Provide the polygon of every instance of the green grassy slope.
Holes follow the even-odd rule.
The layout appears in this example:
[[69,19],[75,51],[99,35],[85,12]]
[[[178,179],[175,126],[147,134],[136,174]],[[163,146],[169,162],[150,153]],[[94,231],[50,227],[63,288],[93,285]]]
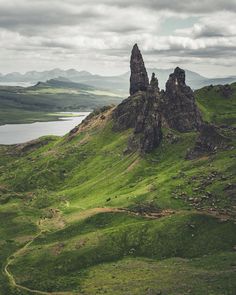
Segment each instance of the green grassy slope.
[[[2,220],[0,248],[2,271],[0,278],[0,294],[32,294],[31,290],[40,290],[49,293],[59,291],[65,294],[215,294],[235,294],[236,237],[235,210],[235,149],[222,151],[193,160],[186,160],[185,156],[197,137],[196,133],[181,134],[172,130],[164,130],[164,139],[161,145],[150,154],[142,158],[135,153],[128,155],[123,154],[131,130],[121,133],[112,131],[112,122],[109,109],[102,117],[99,113],[72,138],[67,135],[62,138],[53,137],[48,143],[39,147],[0,147],[0,219]],[[232,138],[232,147],[236,144],[234,131],[225,129],[225,133]],[[175,135],[175,141],[170,140],[170,134]],[[6,270],[11,274],[7,278]],[[30,290],[22,289],[22,285]]]
[[9,87],[0,86],[0,124],[11,123],[25,123],[40,120],[40,121],[49,120],[53,120],[49,113],[58,111],[85,110],[91,110],[105,105],[114,104],[118,104],[122,98],[117,94],[107,91],[96,89],[87,85],[77,83],[65,82],[55,80],[51,80],[45,83],[39,83],[35,86],[26,88],[18,87]]
[[199,106],[204,115],[204,119],[207,121],[210,121],[216,124],[220,124],[231,125],[236,126],[236,83],[233,83],[228,86],[231,90],[230,94],[226,96],[223,90],[222,92],[222,85],[212,86],[207,86],[195,91],[195,96],[197,100]]

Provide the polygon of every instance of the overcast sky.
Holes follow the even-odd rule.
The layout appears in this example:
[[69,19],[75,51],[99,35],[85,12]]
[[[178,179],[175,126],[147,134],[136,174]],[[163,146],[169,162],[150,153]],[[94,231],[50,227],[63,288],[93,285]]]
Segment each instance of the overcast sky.
[[172,68],[178,65],[185,68],[196,71],[206,76],[217,76],[236,75],[236,0],[190,0],[186,1],[174,0],[102,0],[98,1],[94,0],[0,0],[0,72],[5,73],[15,71],[24,72],[30,70],[45,70],[59,67],[64,69],[73,68],[80,70],[87,70],[93,73],[104,74],[121,74],[129,69],[130,52],[133,44],[137,42],[142,52],[147,67]]

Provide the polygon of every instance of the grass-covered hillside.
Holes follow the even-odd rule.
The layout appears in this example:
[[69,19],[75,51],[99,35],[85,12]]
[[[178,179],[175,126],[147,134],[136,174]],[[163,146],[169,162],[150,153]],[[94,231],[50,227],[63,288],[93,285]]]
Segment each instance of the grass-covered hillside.
[[227,85],[207,86],[195,91],[195,96],[198,102],[199,107],[204,115],[204,120],[211,121],[216,124],[221,125],[231,125],[236,126],[236,83],[231,83],[233,84]]
[[24,123],[38,121],[45,121],[54,120],[55,116],[52,117],[51,112],[68,111],[89,111],[102,106],[112,104],[118,104],[122,98],[118,95],[110,91],[99,89],[83,84],[70,82],[69,80],[50,80],[46,82],[40,82],[34,86],[25,88],[21,87],[5,86],[0,86],[0,124],[13,123]]
[[[189,160],[185,157],[194,145],[197,132],[180,133],[166,128],[160,146],[151,153],[141,157],[138,153],[124,154],[131,130],[116,132],[112,130],[113,122],[110,108],[102,113],[96,113],[87,120],[77,129],[63,137],[44,137],[32,143],[15,146],[0,146],[0,153],[0,261],[1,265],[0,286],[0,295],[53,294],[118,294],[146,295],[159,294],[234,295],[236,291],[236,222],[235,201],[236,141],[234,128],[223,128],[222,132],[231,142],[227,148]],[[206,120],[224,125],[235,120],[233,109],[236,98],[228,99],[212,96],[204,88],[197,93],[199,104]]]

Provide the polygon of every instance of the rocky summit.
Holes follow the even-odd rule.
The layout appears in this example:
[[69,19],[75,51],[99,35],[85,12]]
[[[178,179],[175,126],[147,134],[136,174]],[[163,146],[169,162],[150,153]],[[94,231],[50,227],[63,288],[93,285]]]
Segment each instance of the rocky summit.
[[132,49],[130,65],[131,70],[130,85],[130,97],[124,100],[113,112],[114,125],[113,130],[120,131],[133,128],[133,134],[130,138],[126,152],[130,152],[138,149],[142,153],[150,152],[160,144],[162,137],[161,124],[177,131],[184,132],[198,130],[202,124],[202,118],[195,102],[193,91],[185,84],[185,71],[177,67],[170,76],[166,84],[166,91],[160,91],[157,79],[154,72],[149,83],[147,74],[142,55],[136,43]]
[[192,89],[186,85],[185,80],[185,71],[177,67],[174,71],[170,76],[166,84],[166,90],[163,95],[162,100],[161,111],[166,122],[169,127],[178,131],[183,132],[195,130],[199,130],[202,123],[201,114],[197,107]]
[[142,56],[142,55],[137,45],[138,44],[135,44],[132,50],[130,64],[131,75],[130,78],[130,95],[132,95],[139,91],[146,91],[149,84],[148,74],[147,73]]

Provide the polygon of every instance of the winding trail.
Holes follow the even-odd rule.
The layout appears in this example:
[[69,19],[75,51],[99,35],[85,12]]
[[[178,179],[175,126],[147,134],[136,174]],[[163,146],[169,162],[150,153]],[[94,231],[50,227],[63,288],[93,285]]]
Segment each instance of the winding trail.
[[[28,292],[32,294],[51,295],[71,295],[76,293],[70,292],[49,292],[31,289],[17,283],[13,275],[10,271],[9,268],[10,266],[13,262],[16,257],[22,255],[24,252],[34,241],[36,239],[41,235],[46,232],[48,231],[46,230],[41,229],[34,237],[21,248],[19,249],[14,253],[10,255],[7,259],[6,264],[4,268],[4,272],[9,281],[10,285],[14,287],[15,288]],[[132,215],[138,216],[142,216],[148,218],[155,219],[168,215],[173,214],[174,212],[170,210],[166,210],[159,212],[151,212],[143,214],[141,214],[137,212],[133,212],[123,208],[115,208],[103,207],[101,208],[97,208],[89,209],[83,212],[80,215],[79,219],[84,219],[91,216],[95,215],[99,213],[100,213],[123,212]],[[42,224],[39,220],[38,225]],[[81,294],[77,292],[76,295],[77,295]]]
[[[72,295],[72,293],[70,292],[48,292],[37,290],[31,289],[16,283],[15,279],[12,273],[10,272],[9,267],[14,260],[17,256],[21,255],[21,253],[25,251],[34,241],[37,238],[42,234],[46,232],[45,230],[40,230],[40,232],[35,236],[27,243],[25,245],[10,256],[7,258],[7,262],[4,268],[4,272],[8,279],[11,285],[12,286],[23,291],[26,291],[33,294],[50,295]],[[79,295],[79,293],[76,294]]]
[[[10,272],[9,267],[17,256],[20,256],[34,241],[36,239],[41,235],[49,230],[41,229],[34,237],[21,248],[7,258],[5,267],[4,268],[4,272],[9,281],[10,285],[14,287],[23,291],[26,291],[32,294],[51,295],[70,295],[74,294],[79,295],[81,294],[77,291],[76,293],[72,291],[60,292],[49,292],[31,289],[16,283],[15,279],[12,273]],[[97,214],[101,213],[124,212],[125,213],[136,216],[141,216],[145,218],[154,219],[159,219],[159,218],[172,215],[176,213],[183,213],[183,211],[174,211],[169,209],[163,210],[159,212],[136,212],[128,210],[124,208],[114,208],[104,207],[102,208],[95,208],[89,209],[85,211],[80,214],[79,219],[84,219]],[[217,214],[214,212],[202,210],[200,211],[196,211],[196,213],[205,214],[213,216],[219,219],[225,218],[225,215]],[[40,222],[37,223],[40,225]]]
[[17,284],[12,274],[9,269],[9,267],[16,257],[17,256],[18,256],[28,248],[34,241],[36,239],[42,234],[46,232],[44,230],[40,230],[40,232],[35,236],[34,236],[32,240],[31,240],[27,243],[25,245],[10,256],[7,258],[7,262],[4,268],[4,271],[11,285],[12,286],[18,289],[29,292],[33,294],[52,295],[70,295],[73,293],[63,292],[47,292],[36,290],[31,289],[23,286],[19,284]]

